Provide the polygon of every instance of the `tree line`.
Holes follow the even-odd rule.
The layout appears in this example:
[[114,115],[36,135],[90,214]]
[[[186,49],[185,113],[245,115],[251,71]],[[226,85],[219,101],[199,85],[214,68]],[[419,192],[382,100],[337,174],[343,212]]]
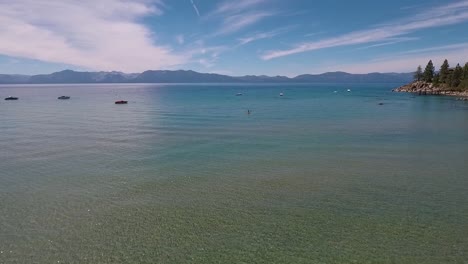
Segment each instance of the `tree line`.
[[432,60],[429,61],[423,72],[420,64],[414,74],[414,81],[423,81],[427,82],[432,83],[436,86],[441,87],[446,89],[457,90],[468,90],[468,62],[464,65],[463,69],[458,63],[455,68],[450,68],[449,64],[447,59],[445,59],[438,72],[435,71]]

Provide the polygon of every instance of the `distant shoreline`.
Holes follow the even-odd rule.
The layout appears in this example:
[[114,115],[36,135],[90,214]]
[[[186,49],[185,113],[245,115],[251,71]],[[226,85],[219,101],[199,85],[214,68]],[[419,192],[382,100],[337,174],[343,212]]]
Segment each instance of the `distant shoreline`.
[[201,73],[193,71],[179,70],[174,71],[158,70],[151,70],[140,73],[133,73],[129,74],[120,72],[80,72],[69,70],[62,71],[49,74],[27,75],[0,74],[0,84],[85,84],[108,83],[280,83],[278,84],[287,83],[408,83],[412,78],[412,73],[380,73],[354,74],[343,72],[328,72],[320,74],[304,74],[293,77],[281,76],[252,75],[238,76],[233,76],[210,73]]

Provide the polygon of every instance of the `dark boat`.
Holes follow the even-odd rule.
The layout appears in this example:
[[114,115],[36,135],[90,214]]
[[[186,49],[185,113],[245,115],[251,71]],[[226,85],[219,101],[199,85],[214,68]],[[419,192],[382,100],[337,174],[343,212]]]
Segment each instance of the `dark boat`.
[[128,102],[129,101],[119,100],[114,102],[116,103],[114,104],[127,104]]
[[10,97],[6,97],[5,100],[18,100],[18,97],[8,96]]
[[58,97],[58,99],[63,100],[70,99],[70,96],[62,96]]

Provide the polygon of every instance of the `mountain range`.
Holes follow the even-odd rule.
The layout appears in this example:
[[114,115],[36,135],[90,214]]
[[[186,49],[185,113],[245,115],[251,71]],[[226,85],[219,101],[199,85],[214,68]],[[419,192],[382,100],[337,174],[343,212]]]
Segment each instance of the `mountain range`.
[[173,71],[165,70],[150,70],[139,73],[106,72],[81,72],[70,70],[65,70],[48,74],[30,75],[0,74],[0,84],[65,84],[88,83],[328,83],[409,83],[413,78],[413,73],[382,73],[352,74],[344,72],[328,72],[320,74],[305,74],[290,78],[285,76],[270,76],[260,75],[232,76],[210,73],[201,73],[189,70],[177,70]]

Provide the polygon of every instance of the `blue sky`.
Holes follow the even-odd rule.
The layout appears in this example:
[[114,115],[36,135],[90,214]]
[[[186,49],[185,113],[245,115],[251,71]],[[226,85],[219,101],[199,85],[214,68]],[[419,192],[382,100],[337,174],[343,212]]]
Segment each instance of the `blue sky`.
[[257,74],[293,76],[306,73],[320,73],[330,71],[344,71],[353,73],[382,72],[404,72],[413,71],[419,63],[424,66],[432,58],[437,68],[446,57],[452,65],[468,61],[468,0],[443,1],[439,0],[350,1],[340,0],[315,1],[307,0],[218,0],[43,0],[0,0],[0,73],[28,74],[49,73],[65,69],[92,71],[108,71],[139,72],[149,69],[182,69],[236,75]]

